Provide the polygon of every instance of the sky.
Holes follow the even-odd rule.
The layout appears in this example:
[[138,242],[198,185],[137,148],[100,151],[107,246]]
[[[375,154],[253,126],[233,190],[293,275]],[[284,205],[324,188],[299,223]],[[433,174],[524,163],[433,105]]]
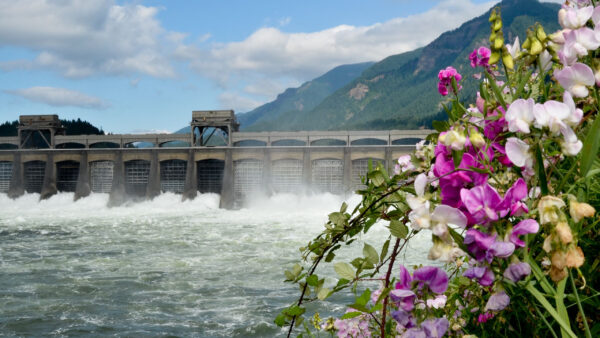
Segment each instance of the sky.
[[498,1],[472,0],[309,0],[298,1],[276,0],[162,0],[0,0],[0,122],[14,120],[24,114],[56,114],[65,119],[80,118],[113,133],[173,132],[190,124],[192,110],[232,109],[241,114],[273,100],[288,87],[296,87],[339,65],[378,60],[426,45],[445,31],[459,27],[461,23],[480,15]]

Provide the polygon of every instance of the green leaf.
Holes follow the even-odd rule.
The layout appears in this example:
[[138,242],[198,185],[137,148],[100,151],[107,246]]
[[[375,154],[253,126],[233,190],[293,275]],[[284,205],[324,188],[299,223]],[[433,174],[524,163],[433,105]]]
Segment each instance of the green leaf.
[[389,238],[384,244],[382,248],[382,249],[379,260],[382,261],[386,258],[388,251],[390,243],[390,242]]
[[436,131],[441,132],[447,131],[449,128],[450,127],[447,121],[433,121],[432,124],[433,127]]
[[527,291],[531,293],[545,309],[556,321],[564,331],[569,336],[573,338],[577,337],[573,332],[570,327],[562,318],[540,292],[536,289],[534,285],[530,283],[526,286]]
[[581,176],[585,177],[587,173],[590,169],[594,161],[598,156],[600,149],[600,115],[597,115],[595,120],[589,130],[581,151],[582,156],[581,159],[580,172]]
[[385,177],[382,172],[378,170],[376,170],[369,172],[367,175],[371,180],[374,184],[376,186],[380,186],[384,184],[385,182]]
[[335,257],[335,253],[332,251],[330,251],[327,255],[325,259],[325,262],[331,262]]
[[538,145],[535,150],[536,160],[536,171],[539,177],[540,185],[541,192],[542,196],[548,195],[548,187],[546,175],[544,167],[543,162],[541,147]]
[[361,295],[361,296],[356,299],[356,304],[363,305],[361,306],[366,306],[366,305],[370,299],[371,292],[370,289],[367,288]]
[[381,303],[379,303],[377,304],[371,308],[369,309],[369,313],[373,313],[382,309],[383,308],[383,304]]
[[334,264],[334,269],[338,275],[345,279],[349,280],[353,280],[354,279],[356,275],[354,270],[350,264],[343,262],[339,262]]
[[[569,314],[568,316],[567,310],[564,303],[564,292],[566,284],[567,278],[565,278],[559,282],[557,286],[557,292],[555,296],[555,299],[557,312],[565,322],[570,328]],[[562,335],[565,336],[565,330],[561,328]]]
[[318,292],[317,296],[319,300],[324,300],[330,295],[331,291],[327,288],[323,288]]
[[362,312],[347,312],[340,318],[341,320],[354,318],[359,316],[362,315]]
[[291,271],[287,270],[284,271],[286,278],[286,280],[290,280],[291,281],[295,280],[295,276],[296,277]]
[[307,309],[303,308],[302,308],[296,305],[294,305],[284,310],[284,313],[290,316],[297,316],[302,315],[305,311]]
[[455,167],[458,167],[460,164],[461,163],[464,151],[459,151],[453,150],[452,152],[453,162]]
[[484,72],[489,84],[492,88],[494,95],[498,101],[499,102],[500,102],[504,109],[507,109],[507,105],[500,89],[497,85],[495,81],[488,72]]
[[298,276],[300,274],[303,269],[303,268],[300,264],[296,263],[293,267],[292,274],[293,272],[294,276]]
[[286,325],[287,323],[286,317],[284,314],[280,314],[275,318],[274,322],[278,327],[282,327]]
[[470,254],[470,252],[464,244],[464,242],[463,244],[464,239],[458,232],[450,227],[448,227],[448,230],[455,243],[457,244],[459,248],[465,252]]
[[396,220],[392,220],[389,226],[390,232],[394,237],[405,239],[408,234],[409,231],[407,226],[401,222]]
[[373,264],[377,264],[379,261],[379,256],[375,248],[366,243],[365,242],[363,250],[363,254],[367,260],[368,261]]
[[330,214],[329,213],[329,218],[330,222],[337,226],[342,227],[346,224],[347,219],[343,213],[338,212],[334,212]]
[[306,282],[311,286],[317,286],[318,284],[318,276],[313,274],[314,275],[311,275],[306,278]]

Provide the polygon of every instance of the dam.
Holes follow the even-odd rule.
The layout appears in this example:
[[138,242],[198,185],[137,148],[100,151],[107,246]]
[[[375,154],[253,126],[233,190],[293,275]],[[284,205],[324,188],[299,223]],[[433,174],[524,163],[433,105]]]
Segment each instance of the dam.
[[24,115],[19,118],[18,135],[14,137],[0,137],[0,192],[14,199],[26,193],[39,193],[42,200],[60,192],[75,192],[75,200],[93,193],[110,193],[109,205],[118,205],[129,199],[153,198],[162,192],[180,193],[183,199],[192,199],[199,193],[218,193],[221,197],[221,208],[234,208],[242,206],[245,200],[256,194],[292,193],[308,191],[347,194],[361,188],[361,177],[367,173],[369,161],[383,164],[389,171],[393,170],[397,158],[414,150],[417,142],[426,138],[432,130],[348,131],[250,132],[240,132],[233,110],[214,110],[210,111],[193,111],[190,132],[185,134],[119,134],[66,136],[57,115]]

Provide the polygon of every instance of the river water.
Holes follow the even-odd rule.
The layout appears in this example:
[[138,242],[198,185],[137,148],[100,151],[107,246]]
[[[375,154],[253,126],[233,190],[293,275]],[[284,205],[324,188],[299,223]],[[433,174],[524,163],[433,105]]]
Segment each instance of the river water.
[[[192,201],[181,202],[178,195],[163,194],[153,200],[107,209],[108,194],[95,194],[74,203],[72,193],[60,193],[45,201],[38,201],[39,195],[30,193],[13,201],[0,193],[0,336],[98,336],[263,337],[280,336],[283,332],[272,323],[279,310],[291,303],[298,294],[297,288],[283,282],[285,268],[290,268],[300,257],[299,248],[320,232],[329,212],[338,210],[342,202],[342,197],[328,194],[306,196],[277,195],[267,199],[258,199],[246,208],[235,211],[218,209],[219,196],[214,194],[201,195]],[[422,234],[401,259],[407,264],[421,263],[428,249],[428,235]],[[389,233],[383,224],[376,224],[371,232],[362,239],[377,248]],[[335,298],[323,305],[323,313],[342,312],[347,299]],[[349,257],[362,251],[362,245],[358,243],[354,248],[344,249],[342,256]],[[335,274],[330,267],[321,272],[329,277],[326,283],[335,284]],[[349,198],[349,204],[357,204],[358,196]]]

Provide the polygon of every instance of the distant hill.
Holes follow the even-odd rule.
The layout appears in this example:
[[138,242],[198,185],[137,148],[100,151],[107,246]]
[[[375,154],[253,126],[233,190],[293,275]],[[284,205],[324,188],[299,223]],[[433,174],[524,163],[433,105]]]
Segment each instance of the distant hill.
[[325,98],[361,75],[363,71],[374,64],[374,62],[366,62],[364,63],[352,64],[339,66],[329,71],[323,75],[310,81],[306,82],[297,88],[288,88],[273,101],[263,105],[249,112],[237,115],[237,119],[241,124],[241,129],[245,131],[270,130],[277,129],[277,118],[283,114],[290,115],[302,114],[313,109]]
[[[425,47],[409,52],[391,56],[365,69],[362,74],[319,102],[314,108],[309,110],[305,104],[304,110],[283,109],[275,110],[278,114],[263,114],[259,120],[251,120],[248,130],[331,130],[374,129],[413,129],[430,126],[432,120],[446,118],[440,106],[445,99],[437,93],[437,74],[439,70],[451,65],[458,69],[463,76],[463,90],[461,94],[464,99],[474,98],[476,91],[476,82],[469,78],[476,72],[469,66],[468,55],[477,47],[488,44],[489,31],[488,12],[463,24],[459,28],[444,33]],[[506,43],[513,41],[518,34],[521,41],[524,41],[527,28],[538,22],[544,26],[547,33],[551,33],[559,28],[557,21],[557,12],[560,6],[556,4],[543,3],[533,0],[505,0],[500,3]],[[286,96],[300,91],[304,86],[297,89],[286,91],[275,101],[258,108],[254,112],[285,102],[290,105],[293,100],[285,101]],[[305,101],[316,102],[318,98],[310,99],[306,96]]]
[[[91,124],[90,122],[84,121],[79,118],[76,120],[67,120],[61,119],[60,121],[65,130],[66,135],[103,135],[105,134],[103,130]],[[17,136],[18,134],[17,130],[18,124],[18,120],[13,121],[8,121],[0,124],[0,137],[9,136]]]

